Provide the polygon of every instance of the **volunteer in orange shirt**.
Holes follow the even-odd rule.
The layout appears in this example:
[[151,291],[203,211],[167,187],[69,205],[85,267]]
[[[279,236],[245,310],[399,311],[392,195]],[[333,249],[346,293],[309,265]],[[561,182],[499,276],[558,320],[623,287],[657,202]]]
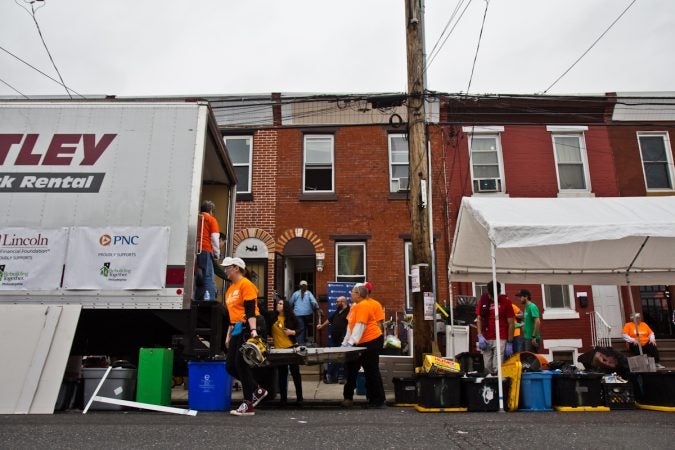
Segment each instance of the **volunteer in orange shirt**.
[[230,323],[228,327],[226,339],[227,355],[227,371],[242,383],[244,400],[238,408],[229,412],[233,415],[242,416],[251,416],[255,414],[255,408],[263,398],[267,396],[268,391],[258,385],[253,376],[251,369],[244,360],[240,350],[241,346],[250,338],[258,337],[256,316],[260,315],[257,304],[258,290],[254,284],[246,277],[246,266],[244,261],[240,258],[225,257],[222,264],[231,284],[225,294],[225,301]]
[[623,338],[626,342],[629,352],[635,355],[639,355],[638,341],[644,353],[654,358],[657,368],[664,368],[661,364],[658,350],[656,344],[654,332],[651,329],[646,323],[641,321],[641,317],[639,313],[631,314],[631,319],[635,318],[638,324],[639,339],[636,333],[635,325],[633,321],[627,322],[622,329]]
[[384,319],[384,314],[380,303],[368,297],[368,289],[362,284],[356,284],[351,292],[352,305],[348,319],[348,330],[341,346],[352,346],[365,347],[364,351],[359,358],[346,364],[347,380],[343,390],[343,406],[350,408],[353,404],[353,396],[359,368],[363,366],[369,408],[381,408],[386,406],[386,400],[379,365],[379,355],[384,343],[384,337],[378,323]]
[[201,273],[197,280],[194,298],[196,300],[203,300],[216,301],[216,290],[214,276],[213,259],[219,260],[220,254],[219,240],[220,234],[218,222],[213,215],[215,211],[215,205],[212,201],[206,200],[201,204],[197,233],[197,265]]
[[518,306],[513,302],[512,305],[515,317],[514,325],[513,344],[513,352],[516,353],[523,351],[523,339],[521,335],[521,329],[523,326],[522,320],[523,318],[523,314]]

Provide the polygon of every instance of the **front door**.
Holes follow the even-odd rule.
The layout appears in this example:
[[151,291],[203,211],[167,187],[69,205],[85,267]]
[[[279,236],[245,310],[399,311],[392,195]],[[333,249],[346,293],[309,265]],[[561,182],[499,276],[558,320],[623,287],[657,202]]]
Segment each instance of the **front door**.
[[675,324],[673,324],[673,308],[671,296],[667,286],[658,285],[654,286],[640,286],[640,297],[643,315],[643,321],[648,324],[655,334],[657,338],[675,338]]
[[624,323],[620,303],[618,287],[613,285],[594,285],[592,288],[593,300],[595,309],[611,327],[611,338],[620,338],[622,335],[622,330]]

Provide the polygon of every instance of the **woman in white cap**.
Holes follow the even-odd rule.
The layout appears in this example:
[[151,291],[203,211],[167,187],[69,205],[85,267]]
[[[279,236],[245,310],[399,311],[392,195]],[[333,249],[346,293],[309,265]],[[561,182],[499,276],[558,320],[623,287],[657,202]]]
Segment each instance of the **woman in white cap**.
[[225,295],[225,300],[230,321],[226,336],[227,358],[227,370],[235,378],[241,381],[243,389],[244,400],[238,408],[229,412],[233,415],[242,416],[251,416],[255,414],[255,408],[267,395],[267,391],[262,387],[258,385],[253,376],[251,369],[245,361],[239,350],[249,337],[257,337],[256,322],[256,317],[260,314],[257,305],[258,289],[246,276],[246,264],[241,258],[226,257],[222,263],[228,278],[231,283]]

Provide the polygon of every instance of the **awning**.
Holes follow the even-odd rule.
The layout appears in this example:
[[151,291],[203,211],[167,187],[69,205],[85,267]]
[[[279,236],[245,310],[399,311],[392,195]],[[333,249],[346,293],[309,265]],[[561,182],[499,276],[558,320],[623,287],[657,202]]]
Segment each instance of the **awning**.
[[503,282],[561,284],[626,284],[625,272],[630,267],[630,283],[636,285],[675,284],[675,197],[564,198],[481,198],[463,198],[458,220],[449,265],[449,274],[452,281],[486,281],[492,279],[491,245],[495,246],[497,280]]

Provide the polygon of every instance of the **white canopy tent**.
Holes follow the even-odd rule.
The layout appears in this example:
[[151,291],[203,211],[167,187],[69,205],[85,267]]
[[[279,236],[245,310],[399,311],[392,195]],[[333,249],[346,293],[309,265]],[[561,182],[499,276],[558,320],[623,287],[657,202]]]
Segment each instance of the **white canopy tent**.
[[[630,285],[675,284],[675,197],[563,198],[467,198],[463,199],[459,212],[449,267],[450,281],[499,281],[503,283],[536,284],[563,284]],[[500,408],[503,408],[500,367],[498,374],[500,378],[499,388]]]

